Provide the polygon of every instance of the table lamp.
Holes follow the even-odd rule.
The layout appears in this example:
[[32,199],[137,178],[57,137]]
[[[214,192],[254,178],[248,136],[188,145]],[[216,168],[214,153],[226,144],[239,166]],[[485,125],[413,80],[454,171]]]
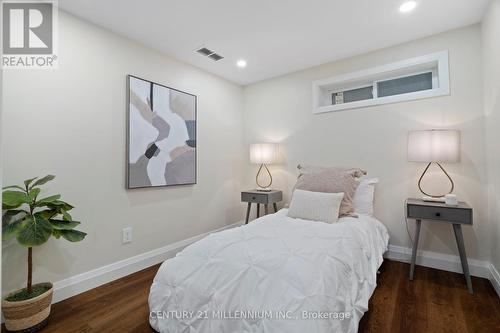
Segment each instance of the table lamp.
[[[434,130],[426,130],[410,131],[408,137],[408,161],[417,162],[424,162],[428,163],[425,169],[419,179],[418,184],[419,190],[426,196],[421,199],[427,201],[433,201],[444,202],[444,195],[451,194],[454,188],[454,184],[452,179],[440,163],[458,163],[460,160],[460,131],[456,130]],[[451,188],[449,192],[444,194],[431,194],[424,191],[421,186],[421,182],[432,163],[436,163],[448,178],[451,184]]]
[[[279,156],[278,144],[274,143],[256,143],[250,145],[250,159],[251,163],[256,164],[260,164],[256,177],[256,183],[259,188],[258,191],[272,191],[268,188],[272,185],[272,176],[267,166],[269,164],[277,163]],[[264,168],[269,176],[269,181],[267,184],[263,184],[259,183],[259,175]]]

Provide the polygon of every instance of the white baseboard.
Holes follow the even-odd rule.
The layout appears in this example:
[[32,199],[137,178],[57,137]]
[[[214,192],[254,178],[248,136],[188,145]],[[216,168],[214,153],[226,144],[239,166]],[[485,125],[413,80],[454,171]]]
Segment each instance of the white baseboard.
[[187,246],[214,232],[220,231],[241,225],[244,222],[239,222],[199,235],[191,237],[187,239],[129,258],[77,275],[71,277],[54,283],[54,288],[53,303],[55,303],[110,282],[164,261],[175,256],[180,251]]
[[[55,303],[110,282],[164,261],[175,256],[180,251],[187,246],[201,239],[211,233],[235,227],[240,225],[244,222],[238,222],[233,224],[199,235],[123,260],[80,274],[71,277],[54,283],[54,290],[53,303]],[[454,272],[462,272],[459,257],[427,251],[418,251],[416,264],[424,266]],[[469,259],[468,261],[471,275],[489,279],[500,298],[500,274],[491,263],[484,261]],[[404,262],[410,262],[411,254],[411,249],[399,246],[389,245],[388,250],[385,254],[385,257],[392,260]]]
[[[196,236],[129,258],[59,281],[54,283],[54,289],[53,304],[86,291],[162,262],[173,257],[180,251],[187,246],[201,239],[211,233],[235,227],[240,225],[244,222],[239,222]],[[454,272],[462,273],[460,261],[458,256],[444,254],[428,251],[418,251],[416,264],[424,266]],[[482,261],[469,258],[468,262],[471,275],[489,279],[500,297],[500,275],[493,265],[486,261]],[[404,262],[410,262],[411,254],[411,249],[405,247],[389,245],[388,250],[385,255],[389,259]]]
[[[444,254],[428,251],[424,251],[418,250],[417,255],[416,264],[427,267],[453,272],[462,273],[462,269],[459,256]],[[493,265],[490,262],[473,259],[468,259],[470,275],[489,279],[500,298],[500,275]],[[389,259],[397,261],[410,263],[411,258],[411,249],[406,247],[397,246],[393,245],[389,245],[387,251],[384,256]]]
[[499,296],[500,298],[500,274],[493,264],[490,264],[490,276],[489,278],[494,288]]
[[[107,265],[54,283],[54,289],[53,304],[86,291],[162,262],[173,257],[180,251],[187,246],[197,241],[211,233],[235,227],[240,225],[244,222],[239,222],[165,246],[142,254]],[[417,264],[423,266],[461,273],[462,271],[460,261],[458,256],[449,255],[426,251],[419,251],[417,257]],[[500,295],[500,275],[490,262],[468,259],[471,275],[490,279],[498,294]],[[389,245],[389,249],[386,253],[387,258],[398,261],[409,262],[411,254],[411,249],[399,246]]]
[[[450,255],[427,251],[418,250],[417,255],[416,264],[422,266],[444,270],[453,272],[462,273],[462,269],[459,256]],[[490,263],[486,261],[482,261],[473,259],[468,259],[470,274],[477,277],[488,278],[490,277]],[[409,248],[399,246],[389,245],[389,248],[385,255],[389,259],[404,262],[410,262],[411,258],[411,249]]]

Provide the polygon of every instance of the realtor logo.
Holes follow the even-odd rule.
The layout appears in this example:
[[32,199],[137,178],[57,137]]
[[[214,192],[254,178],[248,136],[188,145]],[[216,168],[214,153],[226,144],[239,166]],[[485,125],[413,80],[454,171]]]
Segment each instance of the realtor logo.
[[3,1],[2,6],[2,68],[55,68],[57,64],[57,57],[55,53],[57,8],[54,1]]

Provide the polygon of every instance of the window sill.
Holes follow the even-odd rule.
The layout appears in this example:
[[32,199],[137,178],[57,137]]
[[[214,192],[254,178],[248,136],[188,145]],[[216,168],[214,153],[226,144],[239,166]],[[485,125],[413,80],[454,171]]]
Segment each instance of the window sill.
[[396,103],[415,100],[437,97],[442,96],[450,95],[449,89],[435,89],[398,95],[382,97],[374,99],[360,101],[342,104],[317,107],[313,112],[317,114],[328,112],[333,112],[346,110],[351,109],[373,106]]

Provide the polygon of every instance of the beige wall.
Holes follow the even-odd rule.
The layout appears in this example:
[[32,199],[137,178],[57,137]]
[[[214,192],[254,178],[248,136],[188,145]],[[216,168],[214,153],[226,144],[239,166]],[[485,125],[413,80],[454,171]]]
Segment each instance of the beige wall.
[[[486,169],[485,164],[483,107],[481,61],[481,32],[479,24],[379,51],[315,67],[248,86],[244,88],[244,114],[245,140],[247,144],[256,141],[281,141],[285,159],[283,165],[272,167],[277,188],[284,188],[288,198],[297,173],[295,168],[298,163],[308,164],[353,166],[365,168],[372,175],[380,178],[376,199],[376,215],[389,228],[391,245],[410,246],[404,223],[404,200],[408,197],[420,195],[416,185],[419,176],[426,165],[406,162],[408,130],[448,127],[460,129],[462,133],[462,160],[460,164],[446,165],[456,183],[456,193],[460,199],[468,201],[474,208],[475,226],[464,228],[464,236],[469,257],[487,260],[490,256],[490,228],[487,217]],[[384,64],[449,49],[451,95],[443,97],[313,115],[312,110],[312,81]],[[421,249],[456,255],[457,251],[451,225],[435,223],[424,223],[421,239]],[[428,186],[434,179],[435,187],[448,188],[440,173],[434,173],[423,185]],[[257,167],[247,167],[247,184],[251,184]],[[410,226],[413,233],[413,221]]]
[[492,226],[491,235],[492,262],[495,266],[497,271],[500,271],[500,164],[500,0],[494,0],[491,5],[486,15],[482,25],[483,57],[484,89],[484,107],[486,119],[486,139],[489,191],[489,215]]
[[[242,91],[241,87],[185,64],[173,60],[100,28],[61,12],[59,30],[60,65],[58,70],[14,70],[4,72],[3,101],[4,110],[2,128],[3,144],[3,184],[16,184],[29,177],[51,173],[58,176],[50,187],[50,193],[62,193],[64,198],[76,206],[73,216],[82,222],[82,230],[89,234],[83,242],[75,243],[52,239],[34,251],[35,281],[55,281],[160,247],[241,220],[242,213],[239,195],[242,164],[241,158],[242,142]],[[198,99],[198,185],[136,190],[125,190],[126,74],[131,74],[196,94]],[[3,243],[3,293],[25,284],[26,250],[14,242]],[[127,226],[133,226],[133,242],[126,245],[121,245],[121,229]]]

